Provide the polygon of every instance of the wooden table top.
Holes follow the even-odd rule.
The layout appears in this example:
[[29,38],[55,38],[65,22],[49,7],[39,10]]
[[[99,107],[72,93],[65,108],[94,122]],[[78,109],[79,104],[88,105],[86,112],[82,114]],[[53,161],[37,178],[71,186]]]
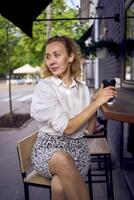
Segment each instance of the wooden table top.
[[110,119],[125,122],[130,123],[134,123],[134,92],[123,89],[117,89],[118,95],[115,100],[115,102],[111,105],[106,104],[102,106],[101,105],[101,109],[104,115],[107,119]]

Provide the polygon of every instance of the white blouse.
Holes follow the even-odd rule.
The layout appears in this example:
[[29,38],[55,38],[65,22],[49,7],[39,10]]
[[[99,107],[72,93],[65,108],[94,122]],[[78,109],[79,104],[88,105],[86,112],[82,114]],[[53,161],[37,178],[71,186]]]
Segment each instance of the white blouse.
[[[39,131],[50,134],[55,135],[63,135],[66,127],[70,119],[77,115],[79,113],[90,104],[91,99],[91,95],[87,86],[81,81],[73,81],[73,82],[69,88],[67,88],[63,81],[60,79],[52,76],[45,79],[41,80],[40,80],[36,87],[32,98],[31,107],[31,117],[33,117],[38,123]],[[85,125],[80,128],[80,129],[70,136],[67,136],[73,138],[78,138],[83,136],[87,126],[87,122]]]

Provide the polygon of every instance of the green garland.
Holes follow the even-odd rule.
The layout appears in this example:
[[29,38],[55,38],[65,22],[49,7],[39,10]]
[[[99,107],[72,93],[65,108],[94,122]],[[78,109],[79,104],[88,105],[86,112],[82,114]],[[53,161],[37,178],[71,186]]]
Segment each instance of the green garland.
[[129,56],[134,56],[134,39],[130,39],[130,38],[126,40],[126,54]]
[[[101,40],[99,41],[94,41],[90,44],[87,46],[86,46],[84,41],[78,41],[78,43],[80,46],[82,54],[87,57],[88,56],[92,54],[92,55],[97,56],[97,52],[100,48],[100,50],[104,48],[107,48],[108,53],[111,55],[115,55],[116,59],[117,58],[121,55],[122,50],[120,46],[121,45],[111,40]],[[126,55],[129,56],[133,57],[134,55],[134,39],[132,39],[128,38],[125,42],[126,43],[123,42],[124,45],[125,43],[125,46],[123,45],[124,47],[122,48],[126,51]]]
[[85,46],[85,42],[84,41],[80,41],[79,43],[82,53],[86,56],[90,56],[88,55],[92,54],[96,56],[96,53],[98,49],[108,48],[107,49],[110,55],[115,55],[116,57],[117,58],[120,54],[120,48],[119,44],[111,40],[101,40],[99,41],[94,41],[90,44],[87,46]]

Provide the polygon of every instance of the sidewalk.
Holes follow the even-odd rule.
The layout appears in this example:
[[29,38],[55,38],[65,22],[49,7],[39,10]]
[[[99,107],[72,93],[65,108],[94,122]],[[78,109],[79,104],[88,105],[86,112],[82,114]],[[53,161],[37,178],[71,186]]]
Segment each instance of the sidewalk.
[[[19,164],[17,155],[16,146],[17,141],[21,139],[35,131],[37,128],[36,123],[32,120],[31,122],[26,125],[23,129],[14,129],[0,130],[0,150],[1,154],[0,165],[0,199],[3,200],[24,200],[23,184],[22,183],[20,172]],[[35,188],[37,189],[31,188],[35,191],[31,192],[30,197],[31,195],[31,200],[43,200],[48,198],[48,193],[43,189]]]
[[[0,165],[0,199],[3,200],[24,200],[24,195],[23,186],[21,178],[20,170],[17,153],[16,145],[18,140],[22,139],[26,136],[37,130],[37,126],[35,121],[31,118],[29,121],[24,124],[21,128],[0,128],[0,150],[1,154]],[[38,199],[43,200],[48,198],[48,194],[46,190],[46,193],[44,189],[37,188],[37,192],[31,192],[30,196],[32,200],[36,200]],[[18,107],[15,112],[22,113],[28,113],[30,110],[30,102],[22,106],[18,106]],[[34,188],[31,189],[34,190]],[[39,198],[37,197],[40,196]]]
[[[13,98],[12,98],[12,108],[14,112],[19,113],[26,113],[30,112],[30,107],[29,105],[30,101],[28,100],[18,101],[14,101]],[[6,101],[2,101],[0,102],[1,106],[0,111],[0,116],[4,115],[5,114],[10,112],[9,103],[9,99]],[[5,81],[0,81],[0,89],[1,93],[5,95],[6,93],[6,97],[9,98],[9,90],[8,86]],[[35,86],[33,85],[26,85],[22,84],[24,85],[12,85],[12,97],[13,97],[13,92],[19,89],[21,91],[22,88],[30,88],[34,89]]]

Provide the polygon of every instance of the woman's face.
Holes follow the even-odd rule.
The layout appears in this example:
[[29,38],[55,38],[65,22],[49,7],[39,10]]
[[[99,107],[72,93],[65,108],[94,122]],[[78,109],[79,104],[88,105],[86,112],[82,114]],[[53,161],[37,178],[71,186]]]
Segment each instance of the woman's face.
[[69,65],[70,67],[69,61],[70,63],[70,58],[68,54],[64,45],[60,42],[55,42],[48,44],[46,48],[45,57],[46,64],[49,69],[53,75],[58,76],[60,78],[62,78],[68,74],[70,70],[70,69]]

